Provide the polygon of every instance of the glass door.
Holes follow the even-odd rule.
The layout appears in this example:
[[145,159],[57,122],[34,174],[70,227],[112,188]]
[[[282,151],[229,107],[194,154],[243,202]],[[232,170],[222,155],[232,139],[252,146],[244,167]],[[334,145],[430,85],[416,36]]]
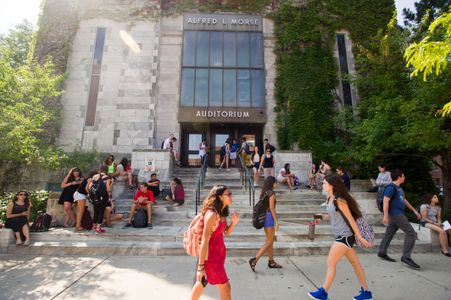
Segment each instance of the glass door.
[[215,133],[213,137],[214,141],[214,160],[213,158],[214,167],[218,167],[220,165],[221,161],[221,148],[225,143],[225,142],[229,136],[229,134],[223,133],[217,133],[216,135]]
[[200,161],[199,150],[199,145],[201,144],[203,135],[199,133],[189,133],[188,136],[188,141],[187,162],[187,166],[190,167],[197,167],[201,165]]

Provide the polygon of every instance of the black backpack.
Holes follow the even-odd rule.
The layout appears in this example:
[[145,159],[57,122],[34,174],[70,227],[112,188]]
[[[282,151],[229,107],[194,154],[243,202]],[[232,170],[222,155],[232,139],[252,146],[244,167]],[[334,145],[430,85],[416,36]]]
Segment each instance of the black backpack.
[[97,205],[104,201],[106,190],[106,186],[101,177],[96,181],[92,180],[92,183],[88,193],[88,199],[93,205]]
[[245,147],[244,150],[247,155],[251,154],[250,147],[248,143],[245,143]]
[[269,197],[270,197],[267,193],[265,196],[256,203],[253,209],[253,218],[252,216],[253,225],[256,229],[260,229],[263,228],[265,222],[266,214],[267,211],[269,206]]
[[146,210],[142,209],[139,209],[135,214],[134,218],[132,223],[133,227],[138,228],[143,228],[147,226],[147,214]]
[[51,224],[52,218],[49,214],[44,213],[40,213],[42,214],[39,214],[33,223],[30,227],[30,231],[33,232],[44,232],[49,230]]
[[383,213],[383,202],[385,191],[385,189],[389,186],[393,186],[393,187],[395,190],[395,192],[391,198],[392,199],[396,196],[397,192],[397,190],[396,185],[395,187],[393,183],[390,183],[390,184],[384,187],[379,187],[377,194],[376,203],[379,210],[379,211]]
[[87,230],[91,230],[92,229],[94,224],[93,225],[93,220],[90,213],[86,207],[82,216],[81,225],[83,228]]

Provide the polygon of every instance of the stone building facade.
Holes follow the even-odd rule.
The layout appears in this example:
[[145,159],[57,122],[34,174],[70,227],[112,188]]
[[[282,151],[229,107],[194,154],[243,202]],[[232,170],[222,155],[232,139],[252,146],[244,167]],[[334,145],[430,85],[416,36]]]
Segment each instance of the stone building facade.
[[[173,132],[178,139],[176,146],[183,154],[181,160],[184,165],[198,165],[197,148],[202,139],[206,139],[210,146],[213,164],[218,164],[219,150],[227,137],[236,137],[239,141],[244,135],[252,145],[261,145],[265,137],[277,146],[274,106],[275,63],[273,21],[260,15],[251,15],[223,12],[211,14],[186,13],[167,15],[162,13],[159,1],[83,0],[45,0],[40,24],[47,27],[47,34],[54,39],[38,40],[37,50],[49,54],[55,45],[62,49],[61,55],[67,55],[64,68],[68,75],[61,100],[62,108],[62,122],[58,143],[65,150],[88,150],[129,155],[135,149],[159,149],[163,140]],[[348,56],[352,57],[351,45],[348,38],[346,42]],[[345,72],[353,71],[352,60],[346,62],[350,67]],[[343,88],[339,87],[338,92],[343,94]],[[337,59],[341,53],[337,47]]]

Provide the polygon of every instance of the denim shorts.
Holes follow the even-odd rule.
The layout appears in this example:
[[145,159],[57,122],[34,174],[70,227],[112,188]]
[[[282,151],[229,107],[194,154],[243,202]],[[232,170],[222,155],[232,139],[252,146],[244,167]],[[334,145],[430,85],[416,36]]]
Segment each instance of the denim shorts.
[[264,225],[265,228],[272,227],[274,227],[274,220],[271,212],[266,212],[266,215]]

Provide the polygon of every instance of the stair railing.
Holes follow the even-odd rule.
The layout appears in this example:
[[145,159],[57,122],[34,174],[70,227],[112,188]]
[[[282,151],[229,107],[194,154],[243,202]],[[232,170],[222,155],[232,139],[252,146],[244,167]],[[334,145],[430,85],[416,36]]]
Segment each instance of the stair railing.
[[244,189],[249,191],[249,205],[253,207],[255,204],[255,188],[252,176],[251,176],[248,168],[243,160],[241,155],[239,154],[237,155],[239,159],[241,164],[240,173],[241,182],[244,188]]
[[198,207],[201,203],[200,196],[201,191],[204,187],[205,183],[206,171],[208,163],[208,158],[209,160],[208,154],[206,154],[202,163],[196,179],[195,196],[195,213],[197,216],[198,212]]

